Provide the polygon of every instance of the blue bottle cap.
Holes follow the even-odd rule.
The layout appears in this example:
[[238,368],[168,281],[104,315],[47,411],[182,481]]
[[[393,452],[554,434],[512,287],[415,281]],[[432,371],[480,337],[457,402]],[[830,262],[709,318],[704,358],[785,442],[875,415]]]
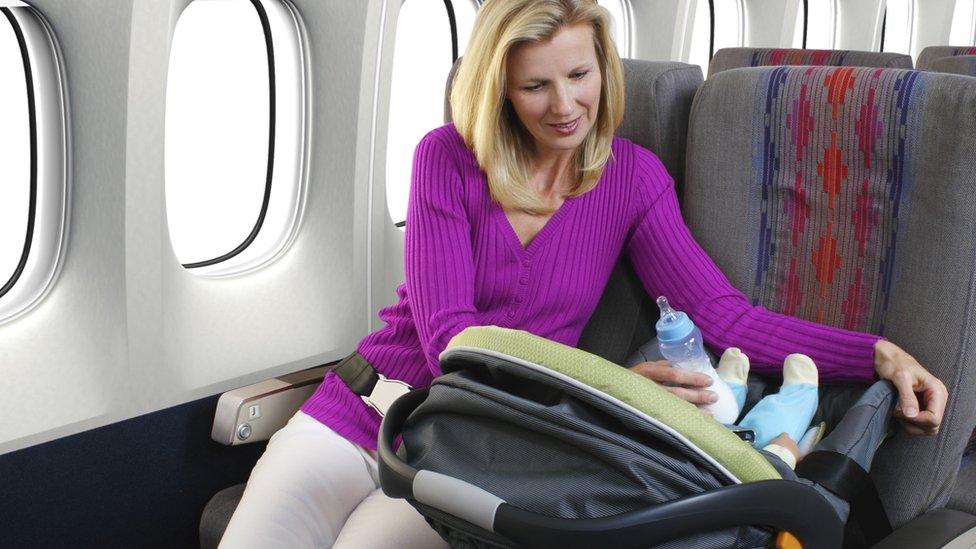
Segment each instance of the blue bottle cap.
[[695,326],[686,313],[679,311],[675,311],[669,306],[666,298],[662,296],[657,299],[657,303],[661,311],[661,315],[655,326],[659,341],[666,343],[671,343],[682,339],[686,337],[694,330]]

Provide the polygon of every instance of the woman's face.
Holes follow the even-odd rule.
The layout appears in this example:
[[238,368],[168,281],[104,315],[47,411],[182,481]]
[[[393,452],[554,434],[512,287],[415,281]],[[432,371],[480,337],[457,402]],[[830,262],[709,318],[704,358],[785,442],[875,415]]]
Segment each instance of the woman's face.
[[591,27],[586,23],[563,27],[548,41],[540,43],[523,43],[512,50],[507,61],[507,96],[521,122],[534,139],[538,153],[549,153],[574,150],[581,145],[597,118],[602,80]]

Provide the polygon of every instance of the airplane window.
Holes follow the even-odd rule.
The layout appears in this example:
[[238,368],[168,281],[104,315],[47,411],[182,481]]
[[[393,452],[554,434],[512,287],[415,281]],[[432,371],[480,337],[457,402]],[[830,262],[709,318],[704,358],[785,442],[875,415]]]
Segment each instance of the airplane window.
[[0,17],[0,119],[4,121],[0,126],[0,209],[0,297],[7,293],[19,277],[18,271],[26,261],[29,250],[28,225],[34,220],[31,201],[32,187],[36,182],[32,181],[30,162],[31,152],[30,127],[26,73],[20,46],[13,27],[7,17]]
[[386,193],[388,210],[394,223],[402,228],[405,222],[414,148],[426,133],[443,124],[444,93],[447,77],[454,62],[451,23],[453,18],[458,38],[458,56],[462,55],[474,20],[476,8],[472,0],[437,1],[429,0],[405,0],[399,10],[394,47],[386,159]]
[[22,2],[7,2],[0,9],[0,141],[0,321],[8,320],[25,311],[43,294],[54,277],[63,237],[66,198],[65,125],[60,65],[49,29],[37,12]]
[[711,56],[710,48],[711,46],[711,15],[710,0],[697,0],[695,3],[695,10],[693,22],[692,35],[689,58],[689,63],[697,65],[701,67],[704,74],[707,74],[708,67]]
[[887,0],[886,10],[884,18],[883,35],[881,50],[887,52],[893,52],[911,55],[913,51],[913,47],[915,38],[914,33],[916,13],[915,0]]
[[744,46],[745,23],[744,18],[744,8],[742,0],[698,0],[696,4],[689,59],[689,63],[701,66],[704,73],[707,73],[709,61],[716,51],[724,48]]
[[837,19],[838,9],[837,0],[805,0],[807,17],[806,30],[806,42],[805,47],[809,49],[835,49],[835,38],[837,26]]
[[948,44],[952,45],[967,46],[976,44],[976,9],[974,9],[976,1],[972,0],[957,0],[955,6]]
[[631,19],[629,15],[627,0],[598,0],[598,4],[609,11],[614,22],[613,34],[619,56],[627,58],[631,57],[630,49],[630,36],[629,23]]
[[792,47],[797,49],[804,48],[806,39],[805,35],[806,27],[806,0],[804,0],[799,7],[796,21],[796,25],[794,30]]
[[280,0],[195,0],[182,12],[173,37],[167,86],[165,141],[166,202],[168,225],[173,249],[179,262],[196,274],[218,276],[241,273],[265,263],[280,252],[293,234],[300,207],[305,126],[303,61],[296,15]]
[[744,18],[744,8],[742,0],[711,0],[714,7],[714,42],[711,54],[724,48],[744,46],[745,25]]

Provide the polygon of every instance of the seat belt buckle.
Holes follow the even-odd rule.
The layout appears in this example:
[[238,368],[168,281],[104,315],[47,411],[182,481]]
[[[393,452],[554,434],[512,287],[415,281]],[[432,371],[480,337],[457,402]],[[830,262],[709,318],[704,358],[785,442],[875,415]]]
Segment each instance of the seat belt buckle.
[[370,394],[361,396],[363,402],[372,408],[382,417],[384,417],[389,408],[396,399],[409,392],[412,388],[407,384],[399,380],[391,380],[382,375],[377,373],[378,379]]

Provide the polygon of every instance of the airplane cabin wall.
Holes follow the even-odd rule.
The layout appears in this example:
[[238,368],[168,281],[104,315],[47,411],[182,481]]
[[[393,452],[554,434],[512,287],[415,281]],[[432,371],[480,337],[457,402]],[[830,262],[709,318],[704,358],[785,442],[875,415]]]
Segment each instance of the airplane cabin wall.
[[[46,297],[28,314],[0,324],[0,371],[4,384],[4,414],[0,415],[0,454],[185,402],[342,357],[370,330],[381,326],[377,311],[395,300],[394,287],[403,280],[403,231],[395,227],[386,206],[386,161],[390,86],[397,21],[403,0],[292,0],[301,25],[306,64],[306,134],[308,153],[304,171],[304,212],[291,246],[276,260],[253,272],[226,278],[206,278],[184,269],[172,252],[165,210],[164,138],[167,72],[173,33],[187,0],[30,0],[51,26],[62,55],[69,141],[68,228],[59,273]],[[704,0],[630,0],[631,56],[651,60],[689,60],[695,16]],[[802,0],[743,0],[746,26],[745,45],[791,47]],[[885,0],[836,0],[839,9],[836,48],[878,50]],[[955,3],[950,0],[934,0],[919,16],[919,43],[942,26]]]
[[368,330],[366,267],[368,180],[369,157],[363,154],[362,116],[372,108],[371,96],[360,92],[374,83],[364,81],[363,68],[373,62],[363,56],[367,13],[378,4],[337,0],[293,0],[303,25],[309,86],[307,188],[304,214],[292,244],[277,260],[254,272],[223,279],[199,277],[181,266],[172,252],[166,221],[163,135],[169,51],[175,25],[188,0],[38,0],[30,2],[49,21],[63,54],[70,157],[67,242],[59,272],[47,296],[29,313],[0,326],[0,373],[4,381],[4,412],[0,417],[0,454],[210,395],[344,356]]

